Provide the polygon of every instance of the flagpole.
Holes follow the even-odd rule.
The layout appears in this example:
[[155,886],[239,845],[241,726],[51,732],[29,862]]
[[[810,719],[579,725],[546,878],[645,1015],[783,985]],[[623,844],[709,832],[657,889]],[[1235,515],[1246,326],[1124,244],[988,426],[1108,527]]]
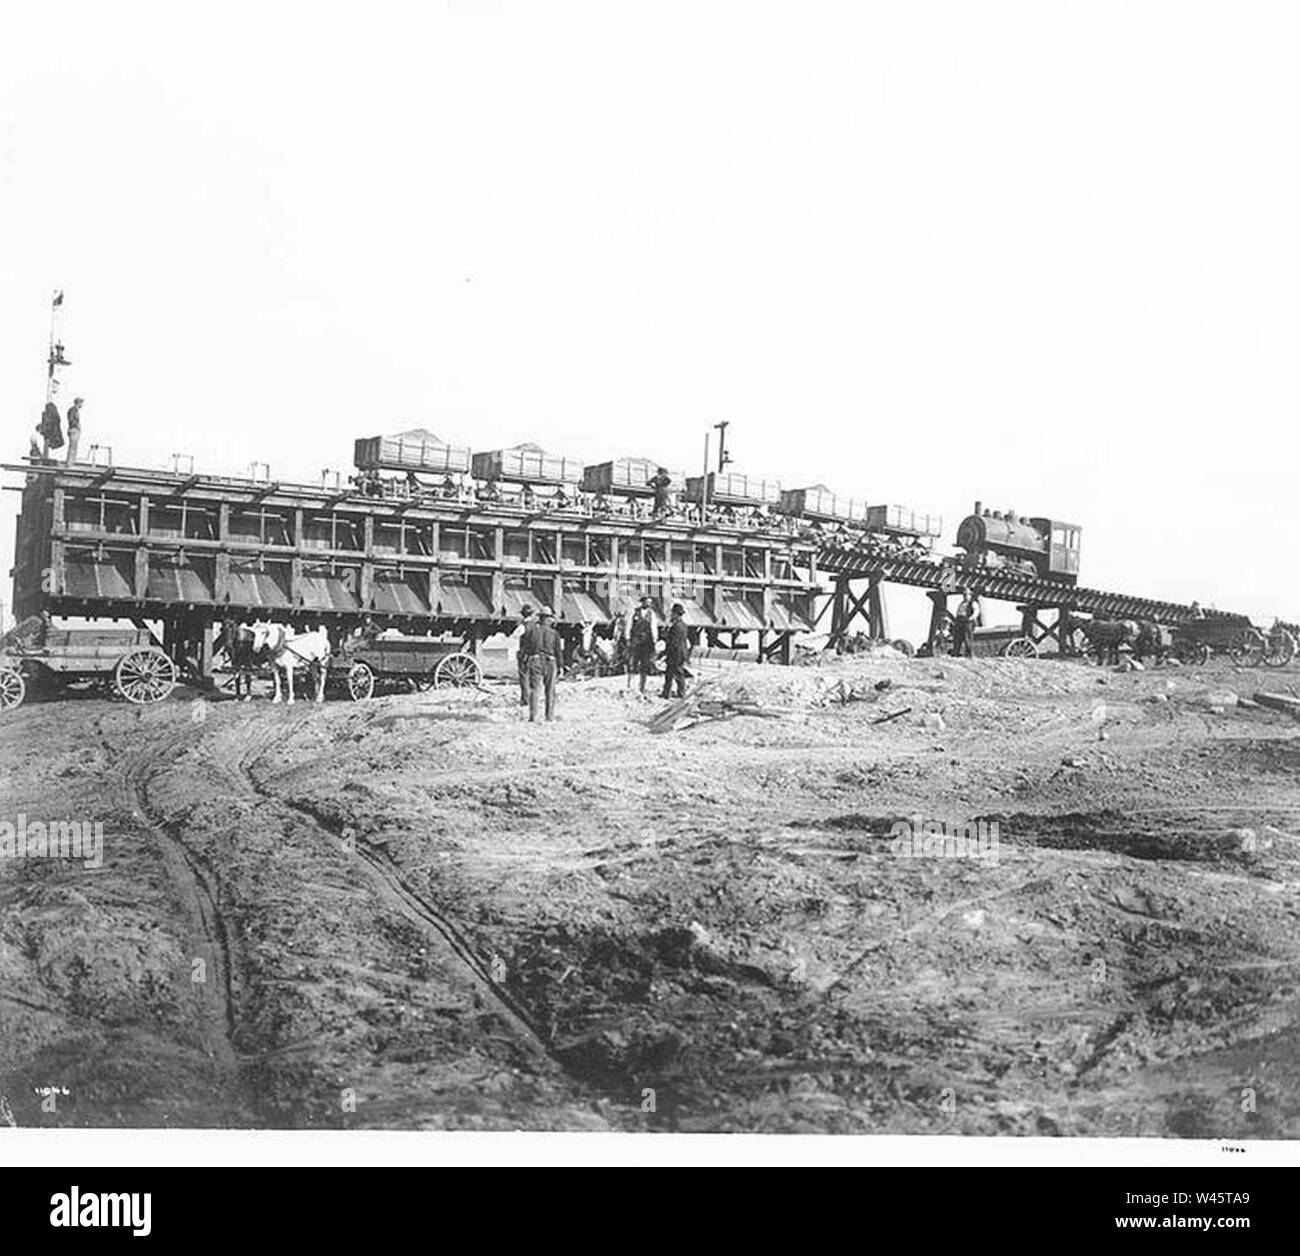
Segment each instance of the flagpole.
[[58,337],[58,326],[64,297],[63,290],[54,290],[51,309],[50,332],[47,381],[47,404],[52,401],[58,388],[56,373],[57,367],[68,364],[63,355],[63,346]]

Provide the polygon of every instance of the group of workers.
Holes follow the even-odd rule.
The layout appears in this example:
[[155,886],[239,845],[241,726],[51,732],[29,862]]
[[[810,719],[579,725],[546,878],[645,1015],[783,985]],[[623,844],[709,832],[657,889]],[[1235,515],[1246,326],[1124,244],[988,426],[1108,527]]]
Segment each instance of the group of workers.
[[[29,456],[46,462],[51,461],[51,452],[64,448],[63,419],[55,402],[51,399],[45,405],[40,422],[35,430],[41,439],[39,445],[34,437],[31,441]],[[81,426],[81,409],[85,399],[76,397],[67,412],[66,465],[72,465],[78,461]]]
[[[616,626],[617,640],[621,641],[626,667],[626,685],[630,688],[634,674],[639,678],[639,693],[645,694],[649,677],[655,673],[658,641],[661,635],[652,598],[645,594],[634,608],[623,616]],[[672,604],[669,622],[662,634],[665,644],[665,677],[661,696],[665,699],[675,696],[684,697],[691,647],[689,630],[685,618],[685,608],[680,602]]]
[[374,469],[352,476],[352,482],[365,497],[399,496],[405,500],[518,507],[530,512],[574,512],[599,519],[615,517],[649,521],[681,520],[752,532],[784,533],[826,547],[868,549],[894,559],[928,559],[931,555],[928,539],[915,534],[887,534],[869,531],[859,523],[822,521],[784,515],[763,504],[742,505],[729,503],[688,504],[672,491],[673,476],[662,466],[645,485],[654,494],[649,502],[616,490],[590,493],[561,483],[547,494],[526,483],[508,492],[496,478],[468,484],[448,474],[437,487],[427,483],[412,469],[404,478],[382,476]]
[[448,474],[434,487],[412,469],[404,477],[384,476],[375,468],[350,476],[350,483],[363,496],[375,498],[396,496],[404,500],[519,507],[529,512],[570,511],[597,518],[617,516],[640,520],[702,520],[733,528],[752,530],[792,530],[793,522],[774,514],[763,505],[743,506],[712,503],[706,507],[684,503],[672,490],[673,476],[662,466],[644,486],[651,490],[652,498],[645,502],[634,496],[613,491],[586,492],[571,485],[558,484],[548,494],[525,482],[516,490],[503,489],[500,479],[493,478],[468,484]]
[[[517,630],[517,671],[520,690],[520,706],[529,709],[529,722],[537,722],[540,713],[547,722],[555,719],[556,683],[564,664],[564,641],[554,626],[554,611],[549,607],[523,606]],[[660,633],[651,597],[645,596],[622,620],[619,629],[626,664],[627,684],[630,688],[633,675],[639,677],[639,692],[646,693],[648,678],[655,673]],[[662,698],[685,697],[692,643],[682,603],[673,603],[668,624],[663,631],[665,671]]]

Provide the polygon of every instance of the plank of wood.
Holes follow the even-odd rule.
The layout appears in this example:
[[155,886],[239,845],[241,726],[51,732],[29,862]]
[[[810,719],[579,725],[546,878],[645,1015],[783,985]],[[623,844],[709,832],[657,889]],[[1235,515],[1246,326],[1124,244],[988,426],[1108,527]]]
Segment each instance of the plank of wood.
[[911,712],[912,708],[908,707],[875,719],[869,722],[873,725],[883,724],[899,718]]
[[1254,695],[1254,701],[1263,706],[1300,716],[1300,699],[1286,694],[1273,693],[1260,691]]

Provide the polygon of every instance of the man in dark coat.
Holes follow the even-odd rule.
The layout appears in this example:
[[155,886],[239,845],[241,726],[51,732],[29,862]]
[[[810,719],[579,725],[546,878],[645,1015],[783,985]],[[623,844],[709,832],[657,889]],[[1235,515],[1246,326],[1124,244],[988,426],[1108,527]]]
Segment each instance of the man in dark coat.
[[553,613],[548,606],[539,611],[536,623],[530,624],[521,640],[520,651],[526,662],[529,691],[529,722],[536,722],[540,700],[544,697],[545,719],[549,722],[554,719],[555,697],[555,686],[561,665],[563,648],[562,640],[552,625]]
[[661,517],[668,514],[670,509],[669,492],[673,479],[665,467],[659,467],[655,476],[647,483],[654,491],[654,516]]
[[672,697],[672,689],[675,684],[678,698],[684,698],[686,689],[686,666],[689,660],[691,648],[689,634],[684,617],[684,606],[680,603],[674,603],[671,610],[671,617],[666,636],[666,650],[665,654],[666,672],[662,697],[666,699]]
[[953,622],[952,654],[958,656],[971,657],[973,653],[973,631],[979,621],[980,609],[978,598],[971,593],[969,589],[963,589]]
[[653,673],[655,666],[657,630],[652,599],[647,595],[642,598],[628,621],[626,638],[627,658],[627,685],[630,686],[633,674],[639,675],[640,693],[645,693],[648,676]]
[[57,406],[51,399],[45,405],[37,431],[42,440],[41,457],[48,460],[50,451],[62,448],[64,444],[61,417]]

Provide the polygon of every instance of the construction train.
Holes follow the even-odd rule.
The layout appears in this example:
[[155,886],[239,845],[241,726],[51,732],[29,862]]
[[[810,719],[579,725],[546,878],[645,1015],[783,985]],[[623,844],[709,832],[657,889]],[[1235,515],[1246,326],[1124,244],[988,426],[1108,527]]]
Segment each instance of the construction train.
[[[354,450],[356,491],[371,496],[422,496],[520,506],[540,510],[650,518],[656,480],[666,476],[662,516],[707,518],[713,525],[744,530],[783,531],[831,546],[875,551],[892,558],[927,558],[942,530],[942,518],[898,505],[868,504],[864,499],[841,496],[823,485],[787,489],[776,480],[723,471],[691,477],[645,458],[627,458],[591,465],[549,454],[532,444],[481,453],[447,443],[422,428],[392,436],[357,439]],[[973,513],[962,520],[956,535],[957,567],[1013,572],[1067,585],[1078,581],[1081,527],[1058,520],[984,509],[977,501]]]

